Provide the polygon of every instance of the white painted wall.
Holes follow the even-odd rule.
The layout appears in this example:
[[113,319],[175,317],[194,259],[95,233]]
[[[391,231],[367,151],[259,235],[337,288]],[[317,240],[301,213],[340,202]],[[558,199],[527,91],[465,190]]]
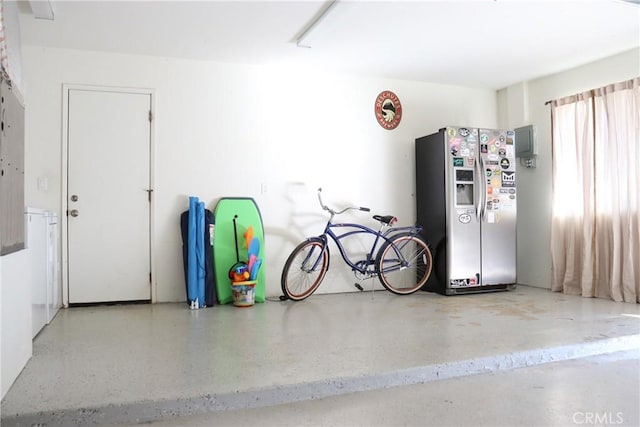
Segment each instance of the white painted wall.
[[[188,207],[187,195],[198,195],[212,211],[219,196],[254,196],[262,212],[266,233],[267,296],[280,295],[280,270],[290,250],[306,235],[320,232],[325,218],[316,203],[315,189],[323,185],[327,202],[366,205],[379,214],[395,214],[406,225],[415,221],[414,184],[414,139],[448,124],[494,127],[497,123],[495,91],[404,81],[317,74],[311,70],[279,69],[162,58],[63,50],[26,46],[23,50],[27,133],[26,150],[26,203],[61,212],[61,83],[153,88],[156,94],[155,149],[155,226],[157,301],[185,300],[178,215]],[[392,131],[382,129],[374,119],[374,101],[380,91],[393,90],[402,102],[404,114],[400,127]],[[321,291],[352,291],[351,274],[335,262],[333,270]],[[47,177],[49,191],[37,191],[37,177]],[[342,274],[350,280],[332,280]],[[261,194],[262,183],[266,185],[267,192]]]
[[527,169],[518,165],[518,282],[536,287],[551,288],[551,264],[550,247],[552,184],[550,106],[544,105],[546,101],[559,98],[635,77],[640,76],[640,49],[635,49],[564,72],[529,82],[521,82],[498,92],[500,127],[517,127],[531,123],[536,127],[538,145],[537,168]]

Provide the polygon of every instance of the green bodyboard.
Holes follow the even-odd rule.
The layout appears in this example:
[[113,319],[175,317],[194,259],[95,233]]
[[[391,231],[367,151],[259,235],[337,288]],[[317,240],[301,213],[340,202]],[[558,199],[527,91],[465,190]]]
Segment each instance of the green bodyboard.
[[258,256],[262,261],[256,280],[255,293],[255,302],[261,303],[265,301],[266,290],[265,285],[265,267],[264,230],[259,209],[253,198],[229,198],[220,198],[214,210],[215,225],[213,241],[213,249],[214,267],[216,282],[217,299],[220,304],[233,303],[233,294],[230,279],[228,273],[232,266],[237,263],[233,219],[237,214],[236,223],[237,237],[239,258],[241,262],[247,262],[247,248],[244,235],[251,225],[253,232],[253,237],[258,239],[260,243],[260,250]]

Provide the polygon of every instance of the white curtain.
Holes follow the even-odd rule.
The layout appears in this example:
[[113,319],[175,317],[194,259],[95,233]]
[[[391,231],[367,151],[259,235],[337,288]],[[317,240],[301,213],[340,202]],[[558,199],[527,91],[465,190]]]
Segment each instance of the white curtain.
[[640,77],[628,81],[608,86],[552,102],[553,205],[551,239],[553,274],[552,290],[589,297],[608,298],[618,301],[640,302],[640,218],[639,211],[640,175]]

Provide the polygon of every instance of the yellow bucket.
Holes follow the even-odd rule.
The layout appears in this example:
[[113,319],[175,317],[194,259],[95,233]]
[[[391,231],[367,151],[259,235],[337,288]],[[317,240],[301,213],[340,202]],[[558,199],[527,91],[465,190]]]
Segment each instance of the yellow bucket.
[[232,282],[231,284],[233,293],[234,305],[240,307],[246,307],[253,306],[255,301],[255,289],[256,281],[244,281],[242,282]]

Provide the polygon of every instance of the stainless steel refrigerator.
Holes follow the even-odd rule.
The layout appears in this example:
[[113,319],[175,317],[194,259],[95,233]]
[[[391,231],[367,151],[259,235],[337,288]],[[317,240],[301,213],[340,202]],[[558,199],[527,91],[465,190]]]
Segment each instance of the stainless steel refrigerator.
[[424,233],[433,250],[434,266],[431,276],[423,289],[448,295],[514,289],[516,282],[516,203],[517,197],[516,178],[515,137],[513,130],[480,129],[454,126],[441,129],[436,133],[415,140],[417,223],[424,227]]

